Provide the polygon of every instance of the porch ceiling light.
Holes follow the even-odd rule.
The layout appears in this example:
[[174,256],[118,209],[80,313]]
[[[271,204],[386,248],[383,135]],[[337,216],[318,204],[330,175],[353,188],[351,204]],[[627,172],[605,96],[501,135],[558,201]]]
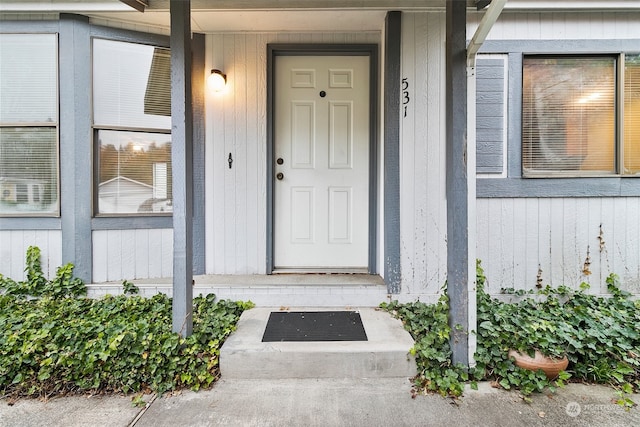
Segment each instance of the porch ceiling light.
[[207,79],[207,84],[210,89],[215,92],[221,92],[226,87],[227,76],[218,69],[212,69],[210,74]]

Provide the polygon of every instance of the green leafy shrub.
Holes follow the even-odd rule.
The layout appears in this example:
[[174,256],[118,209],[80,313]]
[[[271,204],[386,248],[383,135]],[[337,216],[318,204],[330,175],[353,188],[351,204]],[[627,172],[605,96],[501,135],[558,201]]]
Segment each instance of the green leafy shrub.
[[74,282],[70,275],[73,268],[60,270],[57,278],[48,283],[38,272],[39,265],[33,258],[28,264],[34,273],[28,272],[28,280],[19,284],[3,277],[0,283],[6,292],[0,296],[0,393],[13,396],[44,395],[72,392],[131,392],[148,391],[161,392],[187,387],[195,390],[210,386],[219,376],[218,364],[220,347],[228,335],[234,330],[240,315],[244,310],[252,307],[252,303],[217,301],[214,295],[194,298],[193,334],[186,338],[172,332],[171,299],[165,295],[159,294],[147,299],[139,296],[108,296],[98,299],[70,297],[76,286],[67,287],[61,284]]
[[37,395],[78,391],[136,392],[147,389],[158,392],[186,387],[196,390],[210,385],[218,376],[218,359],[220,347],[224,340],[235,328],[239,316],[250,304],[216,300],[214,295],[194,298],[194,333],[185,339],[171,330],[171,299],[161,293],[149,299],[136,296],[108,296],[100,300],[68,298],[54,299],[21,300],[11,295],[0,296],[0,388],[5,393],[17,395]]
[[35,297],[48,296],[53,298],[71,296],[79,296],[86,295],[86,287],[81,279],[73,277],[74,264],[68,263],[58,268],[55,277],[51,280],[47,280],[42,271],[40,257],[41,253],[39,247],[31,246],[27,248],[25,268],[26,280],[17,282],[0,274],[0,290],[7,294],[22,297]]
[[[561,386],[570,378],[580,381],[608,384],[625,393],[640,390],[640,318],[639,303],[628,299],[629,294],[619,289],[617,276],[611,274],[606,282],[611,296],[606,298],[586,294],[589,285],[583,284],[578,291],[562,286],[556,289],[547,287],[539,291],[517,292],[524,299],[515,303],[506,303],[490,297],[485,291],[486,277],[478,262],[477,275],[477,350],[475,355],[476,367],[469,373],[472,380],[491,380],[506,389],[517,388],[525,396],[551,385]],[[462,391],[466,373],[464,367],[452,367],[444,358],[450,358],[451,352],[448,341],[450,331],[447,318],[448,308],[445,296],[435,306],[422,303],[382,305],[401,318],[417,342],[414,348],[420,373],[415,380],[417,388],[428,390],[436,390],[445,395],[459,396]],[[549,356],[567,356],[570,362],[568,372],[562,373],[553,385],[542,372],[534,372],[518,368],[507,354],[511,348],[532,355],[536,349]],[[628,406],[629,402],[621,399],[622,404]]]
[[434,391],[444,395],[460,396],[464,388],[464,382],[468,380],[468,373],[461,367],[454,367],[451,362],[451,350],[449,341],[451,330],[448,324],[448,298],[444,293],[439,299],[437,303],[432,305],[419,302],[400,304],[396,302],[382,303],[381,307],[402,320],[406,328],[414,338],[415,344],[410,352],[415,356],[420,373],[414,378],[416,390]]

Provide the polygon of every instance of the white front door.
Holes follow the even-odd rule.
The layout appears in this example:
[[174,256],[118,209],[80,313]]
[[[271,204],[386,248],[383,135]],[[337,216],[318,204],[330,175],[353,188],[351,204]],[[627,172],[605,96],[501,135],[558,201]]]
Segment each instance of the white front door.
[[368,268],[369,190],[369,56],[275,56],[274,169],[274,269],[323,270],[364,269]]

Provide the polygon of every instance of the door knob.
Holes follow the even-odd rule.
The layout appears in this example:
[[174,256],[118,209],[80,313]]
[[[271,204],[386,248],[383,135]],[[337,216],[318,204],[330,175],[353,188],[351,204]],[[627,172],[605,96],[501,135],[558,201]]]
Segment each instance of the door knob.
[[281,172],[280,172],[276,174],[276,178],[279,180],[282,180],[284,178],[284,174]]

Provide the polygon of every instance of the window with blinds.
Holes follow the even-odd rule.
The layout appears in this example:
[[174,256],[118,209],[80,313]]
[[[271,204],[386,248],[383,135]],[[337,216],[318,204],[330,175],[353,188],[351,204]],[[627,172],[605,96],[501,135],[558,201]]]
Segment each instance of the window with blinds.
[[0,34],[0,216],[13,216],[59,215],[58,133],[58,99],[57,36],[53,34]]
[[571,175],[603,175],[616,173],[616,57],[525,57],[523,63],[523,103],[522,114],[523,132],[522,163],[525,176],[560,174]]
[[172,212],[170,85],[170,53],[168,49],[145,45],[100,39],[93,39],[93,64],[94,134],[98,159],[97,172],[97,214],[149,214],[154,215]]
[[535,56],[525,57],[523,63],[522,138],[522,157],[523,175],[528,177],[545,176],[583,176],[640,175],[640,53],[610,56],[573,56],[553,57]]

